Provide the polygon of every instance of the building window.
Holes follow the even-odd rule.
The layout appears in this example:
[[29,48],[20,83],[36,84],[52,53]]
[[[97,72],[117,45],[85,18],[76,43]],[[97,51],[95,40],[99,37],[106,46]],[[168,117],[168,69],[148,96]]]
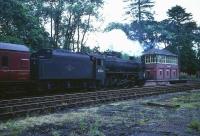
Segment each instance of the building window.
[[145,58],[145,63],[148,64],[156,63],[156,55],[146,55]]
[[146,71],[146,79],[151,79],[151,76],[150,71]]
[[160,77],[162,74],[162,70],[160,70]]
[[152,55],[152,63],[156,63],[156,55]]
[[2,56],[1,63],[1,65],[4,67],[8,67],[8,63],[9,59],[8,61],[8,56]]
[[169,64],[177,64],[178,60],[177,61],[177,57],[167,56],[166,57],[166,63]]
[[167,69],[167,76],[169,76],[169,71]]
[[151,62],[150,61],[150,56],[147,56],[147,63]]
[[157,55],[157,62],[160,63],[165,63],[165,58],[166,60],[165,56],[161,55]]
[[145,56],[145,63],[149,63],[149,56]]
[[151,60],[150,63],[154,63],[154,56],[152,55],[150,56]]
[[146,55],[144,59],[145,59],[145,64],[159,63],[162,64],[178,64],[178,62],[177,57],[172,56],[158,55],[153,54],[151,55]]

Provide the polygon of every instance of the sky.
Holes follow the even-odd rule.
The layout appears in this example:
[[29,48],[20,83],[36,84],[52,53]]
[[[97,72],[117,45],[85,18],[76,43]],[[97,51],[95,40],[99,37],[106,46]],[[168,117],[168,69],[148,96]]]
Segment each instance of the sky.
[[[101,51],[103,51],[109,49],[129,54],[129,55],[133,55],[137,56],[141,55],[143,50],[139,43],[136,41],[132,41],[128,39],[127,38],[124,32],[120,30],[112,30],[114,31],[106,32],[101,32],[91,33],[88,39],[87,43],[90,47],[99,46]],[[179,5],[186,9],[186,12],[192,13],[194,21],[197,21],[198,25],[200,25],[200,16],[199,12],[200,0],[155,0],[155,5],[152,10],[155,11],[155,20],[159,21],[167,18],[167,14],[166,14],[168,10],[169,9],[174,6]],[[127,23],[131,20],[125,17],[125,11],[126,3],[123,2],[123,0],[105,0],[105,2],[103,8],[101,12],[104,21],[98,24],[98,27],[102,30],[111,22]]]

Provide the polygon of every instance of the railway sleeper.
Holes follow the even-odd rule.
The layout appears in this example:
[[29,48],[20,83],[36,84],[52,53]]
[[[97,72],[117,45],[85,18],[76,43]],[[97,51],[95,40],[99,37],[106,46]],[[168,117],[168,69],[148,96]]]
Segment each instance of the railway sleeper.
[[[97,99],[99,97],[97,96],[93,96],[89,98],[93,99]],[[82,100],[79,98],[77,99],[80,100],[82,101],[83,100],[87,98],[82,98]],[[119,92],[122,94],[120,94],[121,96],[124,92]],[[112,93],[112,95],[117,95],[113,93]],[[104,97],[106,96],[101,96]],[[75,101],[77,100],[76,98]],[[172,90],[171,89],[171,91],[172,91]],[[125,93],[126,93],[127,92],[125,92]],[[72,99],[71,100],[72,102]],[[38,104],[37,103],[37,105],[38,105]]]
[[[27,104],[23,105],[17,105],[19,106],[15,107],[15,111],[17,109],[28,109],[30,107],[34,107],[47,106],[52,105],[56,103],[63,103],[61,104],[66,103],[73,103],[71,99],[70,102],[66,102],[66,100],[60,101],[57,100],[57,101],[48,102],[36,103],[28,105]],[[86,99],[75,99],[75,101],[83,101],[88,98],[84,98]],[[121,96],[117,94],[112,94],[112,96],[116,96],[117,98]],[[90,97],[90,99],[95,100],[99,98],[97,97],[92,97],[94,98]],[[13,111],[13,107],[8,107],[12,109],[9,111]],[[128,95],[130,95],[129,93]],[[104,97],[105,99],[105,96]]]
[[[58,107],[58,108],[62,106],[62,107],[64,106],[68,106],[72,107],[77,106],[89,105],[98,103],[98,101],[101,101],[102,103],[102,99],[98,100],[91,100],[80,102],[72,103],[63,105],[53,106],[46,106],[42,108],[35,108],[27,110],[22,110],[13,112],[9,112],[2,114],[0,114],[0,116],[5,116],[3,117],[7,116],[8,117],[17,115],[15,114],[20,115],[24,113],[28,113],[29,114],[33,112],[35,113],[35,112],[39,113],[38,112],[40,113],[41,110],[50,109],[52,112],[52,108],[54,108]],[[107,101],[105,102],[110,101],[116,100],[120,97],[114,97],[116,98],[108,98],[103,100],[104,102]],[[49,113],[49,110],[48,111]]]
[[[148,92],[149,89],[145,89],[147,90],[147,93],[143,94],[140,94],[136,95],[138,94],[134,92],[134,91],[129,94],[122,96],[121,95],[126,92],[121,91],[121,92],[118,91],[119,94],[116,93],[118,92],[114,92],[114,91],[110,94],[105,95],[106,96],[101,96],[100,98],[103,97],[105,98],[103,99],[99,99],[99,97],[97,94],[91,93],[89,93],[93,95],[93,96],[89,98],[94,100],[85,101],[83,100],[87,98],[86,97],[81,99],[74,99],[74,101],[78,101],[79,100],[79,102],[74,103],[70,101],[70,103],[59,104],[61,103],[59,102],[58,101],[59,106],[52,106],[53,103],[47,106],[48,105],[43,105],[43,108],[37,108],[29,110],[28,111],[28,112],[40,110],[45,109],[54,110],[49,107],[54,107],[58,108],[67,107],[79,104],[80,105],[84,105],[95,104],[99,102],[105,101],[113,101],[123,99],[127,99],[139,97],[143,97],[149,95],[154,95],[164,93],[175,92],[179,91],[183,91],[190,90],[191,88],[191,87],[196,89],[200,88],[200,85],[197,85],[194,87],[188,85],[177,87],[176,87],[171,87],[167,89],[162,87],[160,87],[154,88],[154,92]],[[12,115],[16,113],[23,113],[23,110],[15,112],[11,112],[0,114],[0,116],[7,115],[9,114]],[[140,91],[140,92],[145,90],[142,89],[139,89],[136,91]],[[103,94],[105,94],[105,92],[100,92]],[[107,96],[109,96],[106,98],[104,97]],[[62,102],[64,101],[66,100],[62,100]],[[26,109],[24,112],[27,111]]]
[[[63,99],[67,97],[75,97],[76,99],[77,95],[76,94],[70,94],[69,96],[69,94],[64,96],[60,95],[54,97],[52,96],[48,96],[44,98],[42,97],[37,97],[33,99],[36,101],[42,101],[49,100],[54,99],[52,100],[57,99]],[[8,102],[4,101],[1,101],[0,103],[2,103],[6,104],[7,103],[8,104],[9,102],[11,106],[12,103],[23,103],[20,101],[26,101],[26,103],[30,102],[31,103],[33,98],[25,98],[23,99],[19,99],[13,100],[10,102],[6,101]],[[78,94],[78,95],[82,95],[84,97],[89,94],[97,95],[94,93],[96,92],[90,92],[86,94],[82,93]],[[101,92],[97,92],[97,93],[101,93],[104,94],[108,92],[105,91]],[[128,89],[124,89],[123,90],[119,90],[119,91],[123,91]],[[113,92],[116,92],[114,89]]]

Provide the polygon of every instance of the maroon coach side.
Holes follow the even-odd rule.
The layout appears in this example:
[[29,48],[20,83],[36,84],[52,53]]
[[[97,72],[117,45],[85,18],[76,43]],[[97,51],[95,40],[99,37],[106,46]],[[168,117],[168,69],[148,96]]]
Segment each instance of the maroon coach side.
[[0,81],[16,81],[25,80],[29,80],[30,70],[30,59],[29,61],[30,54],[29,50],[26,46],[17,44],[3,43],[0,42]]

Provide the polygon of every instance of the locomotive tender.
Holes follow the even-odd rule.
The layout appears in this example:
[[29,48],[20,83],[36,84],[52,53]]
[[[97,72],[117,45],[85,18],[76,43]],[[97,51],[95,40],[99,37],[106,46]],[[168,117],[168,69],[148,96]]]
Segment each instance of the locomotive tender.
[[94,83],[102,84],[105,77],[105,75],[102,58],[98,57],[95,57],[83,54],[70,52],[65,50],[57,49],[58,50],[43,49],[31,55],[31,75],[32,79],[36,80],[40,80],[42,84],[49,88],[56,88],[60,87],[69,88],[73,86],[74,87],[86,87],[93,86],[96,84]]
[[[0,43],[0,79],[1,85],[4,81],[11,82],[21,82],[28,81],[36,83],[39,88],[51,89],[60,88],[72,88],[76,87],[83,88],[108,87],[125,86],[142,85],[144,82],[144,69],[142,63],[131,60],[124,60],[116,56],[111,55],[107,54],[90,54],[76,53],[61,49],[52,50],[50,49],[42,49],[35,53],[31,54],[30,59],[29,57],[30,53],[27,47],[23,45],[12,44],[6,43]],[[11,69],[12,72],[5,76],[5,69]],[[13,58],[12,53],[19,53],[18,57]],[[8,78],[13,74],[17,75],[16,78]],[[5,57],[8,57],[7,61],[5,66]],[[21,73],[17,72],[21,70]],[[23,77],[19,75],[25,75]],[[10,46],[12,48],[7,48]],[[11,52],[11,54],[7,53]]]

